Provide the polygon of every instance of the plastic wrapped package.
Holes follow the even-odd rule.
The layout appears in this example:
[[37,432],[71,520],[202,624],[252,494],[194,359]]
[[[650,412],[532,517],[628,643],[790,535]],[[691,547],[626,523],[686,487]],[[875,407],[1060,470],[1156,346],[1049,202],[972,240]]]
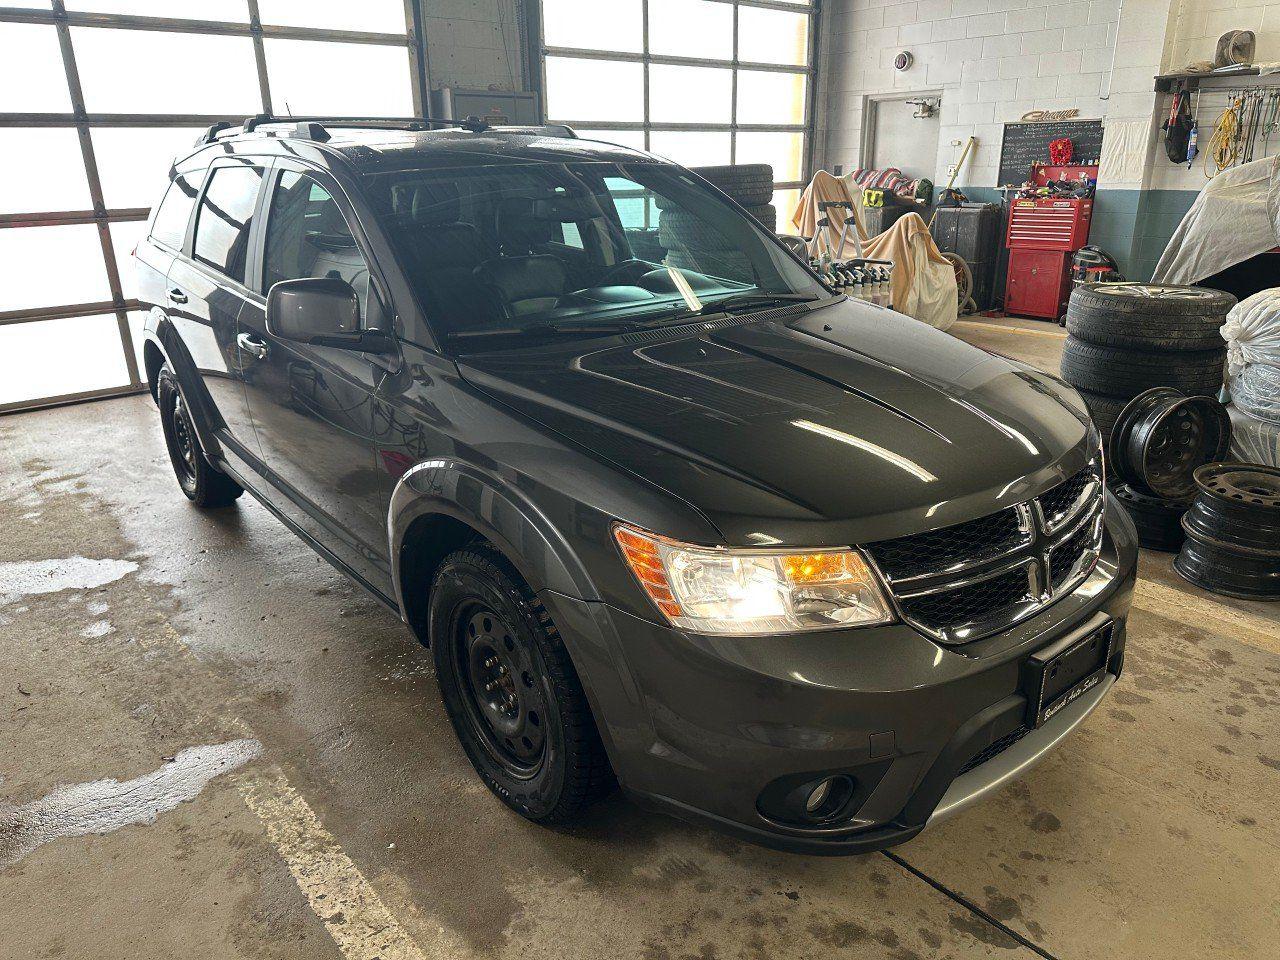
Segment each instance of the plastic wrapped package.
[[1227,343],[1227,387],[1234,405],[1244,413],[1254,418],[1280,424],[1280,287],[1262,291],[1247,298],[1231,309],[1220,332]]

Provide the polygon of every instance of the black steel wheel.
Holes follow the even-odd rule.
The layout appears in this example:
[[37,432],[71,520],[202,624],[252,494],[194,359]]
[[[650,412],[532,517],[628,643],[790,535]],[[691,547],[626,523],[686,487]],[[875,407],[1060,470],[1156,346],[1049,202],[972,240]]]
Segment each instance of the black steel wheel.
[[1180,549],[1185,539],[1181,521],[1188,508],[1186,503],[1149,496],[1135,491],[1127,485],[1121,484],[1114,487],[1112,492],[1134,522],[1140,545],[1146,549],[1175,553]]
[[171,368],[166,365],[158,374],[156,395],[160,413],[163,433],[173,470],[184,495],[200,508],[213,508],[228,506],[244,492],[241,486],[210,463],[201,448],[192,415]]
[[442,698],[458,739],[477,773],[498,798],[528,819],[542,824],[572,821],[588,803],[606,791],[613,782],[611,770],[582,686],[548,611],[499,552],[479,542],[445,557],[432,582],[427,622]]
[[1159,498],[1188,502],[1196,496],[1197,488],[1193,475],[1198,467],[1221,458],[1229,449],[1232,427],[1225,406],[1214,398],[1199,396],[1189,397],[1172,387],[1157,387],[1138,395],[1124,407],[1114,424],[1108,446],[1109,465],[1114,475],[1140,493]]
[[1244,463],[1219,463],[1203,465],[1194,472],[1199,494],[1182,521],[1187,539],[1174,563],[1174,569],[1188,581],[1209,591],[1235,597],[1258,599],[1280,599],[1280,469]]

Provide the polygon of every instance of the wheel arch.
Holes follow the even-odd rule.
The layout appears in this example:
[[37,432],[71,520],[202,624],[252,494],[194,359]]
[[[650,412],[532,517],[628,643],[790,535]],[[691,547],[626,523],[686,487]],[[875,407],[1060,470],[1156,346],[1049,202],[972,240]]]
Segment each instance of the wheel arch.
[[222,422],[196,366],[172,321],[165,315],[153,321],[149,320],[143,332],[143,359],[148,388],[153,398],[158,400],[158,383],[160,371],[166,363],[172,368],[181,388],[184,401],[191,415],[200,447],[206,458],[215,461],[221,457],[221,447],[216,438],[215,431]]
[[563,537],[526,494],[473,464],[453,459],[434,459],[416,464],[401,478],[392,494],[388,514],[388,541],[392,585],[401,615],[425,644],[427,639],[425,625],[427,592],[424,588],[445,556],[474,539],[487,540],[508,560],[533,591],[549,590],[582,600],[598,600],[598,593],[586,569]]

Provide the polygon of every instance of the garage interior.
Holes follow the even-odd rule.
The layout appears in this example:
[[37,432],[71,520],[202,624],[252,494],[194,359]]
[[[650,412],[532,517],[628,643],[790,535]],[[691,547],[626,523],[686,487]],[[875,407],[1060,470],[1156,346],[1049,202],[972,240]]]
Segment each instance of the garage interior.
[[[141,0],[35,0],[0,6],[0,670],[0,957],[615,958],[1269,957],[1280,935],[1275,809],[1280,776],[1280,544],[1238,539],[1207,567],[1180,564],[1185,516],[1205,491],[1187,485],[1191,467],[1230,460],[1269,478],[1280,460],[1279,144],[1280,3],[1208,0],[906,0],[609,0],[465,0],[367,0],[363,3],[219,0],[181,6]],[[888,851],[828,859],[772,851],[608,797],[579,826],[543,829],[502,807],[475,776],[441,706],[431,654],[397,618],[323,560],[250,496],[223,510],[198,512],[177,491],[148,385],[132,259],[173,158],[209,126],[255,116],[490,118],[492,123],[566,123],[580,136],[642,149],[699,170],[732,195],[733,167],[772,170],[744,206],[848,296],[893,306],[959,339],[1074,383],[1104,434],[1163,428],[1175,408],[1225,428],[1218,446],[1179,463],[1180,495],[1120,443],[1128,500],[1143,539],[1124,672],[1106,703],[1042,763],[979,804]],[[1105,338],[1119,314],[1076,294],[1082,283],[1129,280],[1154,302],[1121,345]],[[1016,223],[1069,210],[1067,232],[1028,243]],[[1226,291],[1198,314],[1180,289]],[[656,215],[639,228],[660,251],[665,238]],[[1016,284],[1044,274],[1048,290],[1028,297]],[[894,250],[893,281],[873,261]],[[1208,324],[1212,341],[1177,339]]]

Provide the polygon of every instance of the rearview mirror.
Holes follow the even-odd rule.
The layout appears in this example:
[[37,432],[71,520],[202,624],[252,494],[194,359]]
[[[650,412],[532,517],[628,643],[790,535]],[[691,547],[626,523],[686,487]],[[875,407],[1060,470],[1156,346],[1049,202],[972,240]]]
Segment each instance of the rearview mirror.
[[281,281],[271,285],[267,300],[267,332],[278,339],[373,353],[386,353],[394,350],[393,338],[381,331],[360,329],[360,301],[353,287],[346,281],[339,278],[301,278]]

